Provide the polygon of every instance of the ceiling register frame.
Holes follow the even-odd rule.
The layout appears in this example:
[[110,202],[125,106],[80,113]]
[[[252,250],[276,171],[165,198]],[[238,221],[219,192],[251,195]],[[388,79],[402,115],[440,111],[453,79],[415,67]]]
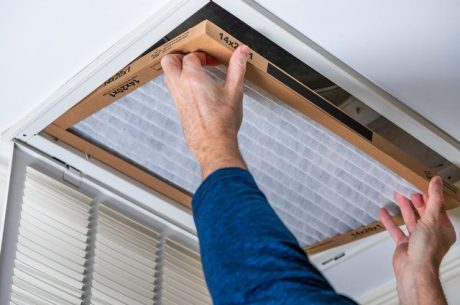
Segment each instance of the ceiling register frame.
[[[191,207],[191,195],[166,181],[149,173],[72,133],[68,129],[77,123],[129,93],[163,73],[160,62],[164,55],[176,52],[187,53],[197,51],[206,52],[223,64],[227,65],[233,50],[241,43],[234,37],[209,21],[203,21],[154,50],[140,57],[119,71],[76,105],[44,129],[45,133],[81,151],[154,190],[189,208]],[[332,131],[369,155],[420,189],[426,189],[430,178],[435,174],[431,169],[426,167],[380,136],[350,117],[335,106],[251,49],[245,77],[269,93]],[[312,254],[357,240],[385,230],[381,222],[374,222],[366,226],[336,236],[304,249]],[[459,206],[460,198],[457,188],[443,180],[445,195],[445,208],[450,209]],[[402,224],[401,216],[395,216],[395,222]]]

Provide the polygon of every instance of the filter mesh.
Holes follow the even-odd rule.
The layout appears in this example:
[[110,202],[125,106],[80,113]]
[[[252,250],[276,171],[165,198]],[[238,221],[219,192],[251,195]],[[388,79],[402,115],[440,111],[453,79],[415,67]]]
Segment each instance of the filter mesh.
[[91,199],[55,180],[31,168],[27,169],[16,253],[14,265],[14,273],[11,291],[11,303],[16,304],[81,304],[82,300],[85,265],[85,256],[87,252],[87,245],[89,217],[89,204]]
[[93,275],[91,304],[131,304],[136,305],[153,304],[155,295],[157,263],[160,237],[158,233],[112,210],[104,205],[100,205],[98,212]]
[[166,238],[163,254],[163,271],[161,297],[161,304],[168,305],[198,305],[207,304],[211,305],[212,303],[204,278],[200,259],[199,255],[191,250]]
[[[258,184],[278,214],[303,246],[311,244],[375,221],[380,207],[386,206],[398,210],[392,202],[395,191],[408,195],[416,191],[415,187],[363,152],[322,126],[250,83],[246,83],[244,94],[244,119],[239,135],[240,148],[245,159]],[[71,130],[86,139],[192,193],[196,190],[200,183],[200,170],[184,140],[173,100],[165,87],[162,75],[116,102],[106,107],[74,126]],[[220,81],[224,76],[223,71],[212,69],[209,75]]]

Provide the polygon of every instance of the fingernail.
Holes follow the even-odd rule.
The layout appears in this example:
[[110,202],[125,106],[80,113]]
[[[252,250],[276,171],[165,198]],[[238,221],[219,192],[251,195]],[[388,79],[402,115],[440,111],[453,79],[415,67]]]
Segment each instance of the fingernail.
[[442,184],[442,178],[438,176],[437,175],[434,179],[436,180],[434,182],[436,186],[441,186]]
[[242,45],[240,48],[240,51],[243,56],[244,54],[245,59],[248,59],[249,55],[249,49],[246,45]]

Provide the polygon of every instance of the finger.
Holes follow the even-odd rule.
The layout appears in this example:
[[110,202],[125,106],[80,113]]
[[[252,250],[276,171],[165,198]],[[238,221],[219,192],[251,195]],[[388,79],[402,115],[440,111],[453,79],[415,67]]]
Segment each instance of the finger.
[[203,66],[206,65],[207,61],[207,56],[205,53],[201,52],[191,52],[184,56],[183,61],[183,70],[186,71],[203,70]]
[[428,187],[428,199],[426,205],[425,215],[437,219],[442,208],[443,202],[443,194],[442,179],[438,176],[434,176],[431,180]]
[[395,198],[399,205],[403,219],[410,234],[411,233],[415,230],[417,223],[416,215],[415,214],[413,209],[412,204],[408,198],[399,193],[395,193]]
[[447,227],[453,228],[453,225],[448,215],[445,210],[444,210],[440,212],[439,217],[439,222],[443,225]]
[[408,241],[406,236],[405,240],[398,244],[397,245],[395,249],[394,254],[395,257],[399,257],[406,254],[408,250]]
[[425,205],[428,200],[428,194],[427,193],[423,193],[423,199],[425,203]]
[[217,66],[221,64],[218,60],[208,54],[206,54],[206,65],[211,66]]
[[403,242],[406,241],[406,237],[402,230],[398,227],[387,211],[388,210],[381,208],[379,214],[381,221],[395,242],[398,245]]
[[241,45],[234,51],[230,59],[225,82],[225,87],[231,90],[235,90],[239,89],[241,92],[244,79],[244,75],[246,70],[246,65],[248,58],[249,53],[249,49],[246,45]]
[[166,76],[167,76],[173,79],[179,77],[182,71],[182,60],[184,56],[183,54],[169,54],[164,56],[161,60],[161,65]]
[[426,206],[425,201],[422,195],[418,193],[416,193],[411,196],[411,200],[417,211],[420,217],[423,216]]

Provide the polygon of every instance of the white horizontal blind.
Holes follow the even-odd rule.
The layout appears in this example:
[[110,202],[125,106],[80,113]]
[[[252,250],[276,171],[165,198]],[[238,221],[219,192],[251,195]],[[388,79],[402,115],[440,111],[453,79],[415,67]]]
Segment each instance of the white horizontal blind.
[[[390,206],[397,210],[392,202],[395,190],[409,196],[416,188],[387,168],[354,146],[304,115],[296,111],[249,82],[244,89],[244,118],[239,137],[241,151],[258,184],[267,196],[273,207],[303,246],[311,244],[370,223],[377,220],[379,207]],[[72,127],[72,131],[87,139],[188,191],[194,192],[200,183],[200,170],[185,143],[173,100],[165,87],[162,75]],[[222,71],[212,70],[212,76],[219,80],[223,78]]]
[[204,277],[201,263],[199,255],[193,251],[167,238],[164,244],[162,276],[161,305],[193,305],[212,304]]
[[81,304],[84,284],[89,218],[89,212],[91,199],[63,184],[29,167],[26,175],[19,231],[14,269],[13,283],[11,289],[11,304]]
[[94,266],[91,295],[91,304],[112,305],[125,304],[136,305],[153,304],[156,291],[157,262],[160,242],[160,234],[122,215],[103,205],[99,205],[97,220],[96,239],[94,257]]

